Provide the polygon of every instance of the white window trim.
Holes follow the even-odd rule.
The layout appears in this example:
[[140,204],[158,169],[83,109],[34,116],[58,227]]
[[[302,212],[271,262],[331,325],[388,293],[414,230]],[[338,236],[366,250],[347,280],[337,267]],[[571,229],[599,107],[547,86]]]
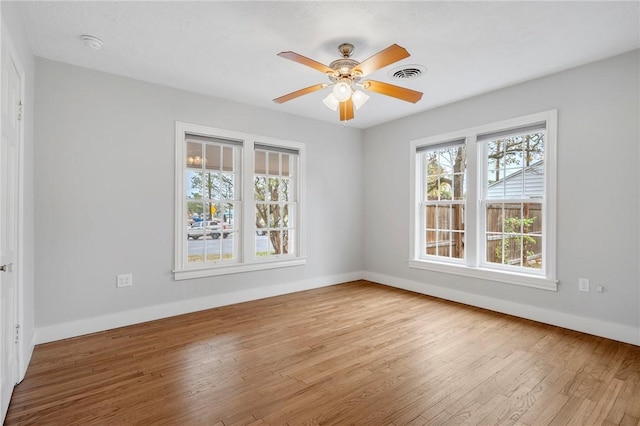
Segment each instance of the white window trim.
[[[556,266],[556,250],[557,146],[557,109],[538,113],[453,132],[410,141],[410,194],[411,206],[410,210],[409,267],[419,269],[452,274],[473,278],[547,290],[557,291]],[[516,128],[546,120],[545,163],[545,186],[546,214],[543,218],[546,267],[543,274],[536,271],[530,274],[484,267],[479,260],[483,251],[478,240],[481,216],[479,212],[482,180],[478,168],[481,164],[482,150],[478,148],[477,135],[505,129]],[[465,258],[464,262],[427,259],[420,257],[421,242],[417,237],[421,232],[420,192],[422,185],[420,167],[420,158],[416,154],[418,147],[439,144],[445,140],[466,139],[467,158],[476,159],[467,163],[467,192],[465,242]]]
[[[175,139],[175,225],[174,232],[175,240],[174,267],[173,271],[175,280],[180,280],[295,266],[306,264],[306,211],[305,207],[306,195],[306,147],[303,143],[241,132],[204,126],[177,121]],[[186,230],[184,220],[185,196],[184,172],[186,161],[186,145],[184,141],[186,133],[193,133],[243,141],[241,174],[242,184],[240,189],[242,193],[240,227],[242,235],[237,262],[229,263],[213,263],[205,265],[189,266],[186,261],[185,253],[187,248]],[[256,257],[253,252],[255,231],[255,210],[253,181],[254,169],[254,144],[268,145],[298,150],[298,173],[297,177],[298,203],[296,230],[296,239],[297,255],[273,256],[268,259]]]

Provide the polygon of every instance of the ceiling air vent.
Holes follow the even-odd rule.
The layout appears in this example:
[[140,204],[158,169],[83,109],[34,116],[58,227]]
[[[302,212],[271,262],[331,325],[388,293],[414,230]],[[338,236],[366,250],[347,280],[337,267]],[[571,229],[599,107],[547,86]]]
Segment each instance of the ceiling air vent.
[[426,68],[420,65],[404,65],[399,67],[392,69],[388,74],[390,78],[397,80],[402,80],[415,79],[420,77],[426,72]]

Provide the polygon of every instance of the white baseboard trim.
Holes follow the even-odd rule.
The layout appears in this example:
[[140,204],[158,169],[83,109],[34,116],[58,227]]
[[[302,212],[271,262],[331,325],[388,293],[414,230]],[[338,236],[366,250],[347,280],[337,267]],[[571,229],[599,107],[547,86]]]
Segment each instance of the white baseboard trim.
[[474,294],[425,283],[393,277],[381,274],[369,272],[363,272],[363,279],[373,282],[469,305],[540,322],[606,338],[636,345],[640,345],[640,328],[589,318],[542,308]]
[[75,321],[37,328],[35,342],[40,344],[107,330],[140,323],[232,304],[261,299],[291,293],[323,287],[361,279],[363,275],[362,271],[337,275],[314,278],[301,281],[218,294],[200,298],[184,300],[166,304],[150,306],[132,310],[94,317]]
[[18,375],[17,382],[20,383],[24,378],[35,348],[36,342],[36,330],[32,329],[28,336],[23,336],[24,340],[29,343],[20,346],[19,350]]

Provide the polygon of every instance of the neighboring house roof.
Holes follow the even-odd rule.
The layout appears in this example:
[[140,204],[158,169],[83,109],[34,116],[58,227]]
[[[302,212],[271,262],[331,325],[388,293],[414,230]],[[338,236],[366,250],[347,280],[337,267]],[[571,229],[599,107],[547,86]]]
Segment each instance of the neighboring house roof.
[[544,161],[541,160],[537,162],[489,185],[487,191],[488,198],[517,198],[542,197],[544,194]]

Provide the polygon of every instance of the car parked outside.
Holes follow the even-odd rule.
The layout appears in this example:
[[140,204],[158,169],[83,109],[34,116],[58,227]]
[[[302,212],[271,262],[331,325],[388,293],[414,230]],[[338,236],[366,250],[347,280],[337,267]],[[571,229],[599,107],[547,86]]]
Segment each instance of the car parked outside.
[[213,220],[211,221],[205,221],[197,222],[187,228],[187,239],[191,238],[192,239],[197,240],[204,237],[209,236],[214,239],[219,239],[221,235],[226,239],[234,230],[229,229],[229,225],[225,223],[221,225],[218,220]]
[[[187,239],[191,238],[195,240],[208,236],[214,238],[214,234],[220,230],[220,224],[216,221],[199,221],[201,222],[196,222],[187,228]],[[217,235],[219,239],[219,231]]]

